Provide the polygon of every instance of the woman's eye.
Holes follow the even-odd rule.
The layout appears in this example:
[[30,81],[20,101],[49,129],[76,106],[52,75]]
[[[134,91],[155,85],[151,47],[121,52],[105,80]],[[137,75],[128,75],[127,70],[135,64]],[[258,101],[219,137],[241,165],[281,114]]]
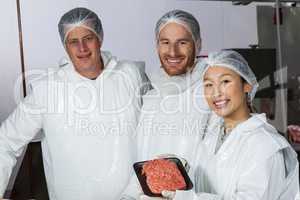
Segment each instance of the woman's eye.
[[204,87],[208,88],[213,86],[212,85],[211,83],[207,83],[203,85],[205,86]]
[[222,83],[226,84],[227,83],[232,82],[229,80],[223,80]]

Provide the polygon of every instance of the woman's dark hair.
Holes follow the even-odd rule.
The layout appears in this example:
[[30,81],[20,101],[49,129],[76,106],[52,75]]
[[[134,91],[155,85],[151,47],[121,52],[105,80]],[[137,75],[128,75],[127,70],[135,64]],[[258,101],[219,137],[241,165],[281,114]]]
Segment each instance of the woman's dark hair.
[[[255,113],[256,111],[255,107],[253,106],[250,98],[249,93],[245,93],[246,95],[247,106],[250,112],[251,113]],[[241,76],[242,83],[245,84],[250,84],[242,77]]]

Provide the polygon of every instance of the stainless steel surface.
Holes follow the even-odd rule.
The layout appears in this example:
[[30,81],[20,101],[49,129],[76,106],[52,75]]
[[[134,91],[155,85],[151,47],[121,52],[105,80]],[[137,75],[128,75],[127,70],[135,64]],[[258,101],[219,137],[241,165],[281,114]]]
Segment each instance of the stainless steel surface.
[[[282,78],[285,80],[277,80],[277,82],[287,82],[287,86],[290,94],[286,95],[286,90],[284,95],[288,102],[287,103],[287,124],[300,124],[300,91],[299,93],[300,85],[300,58],[299,54],[300,50],[300,27],[299,23],[300,19],[300,7],[282,7],[282,23],[279,28],[281,39],[282,59],[282,63],[283,67],[287,67],[287,71],[286,78]],[[273,22],[274,12],[274,7],[268,6],[257,6],[258,38],[260,47],[265,48],[277,48],[278,44],[277,37],[276,26]],[[289,97],[287,100],[287,95]]]
[[[275,19],[277,38],[278,63],[278,67],[280,71],[284,68],[283,66],[282,55],[281,32],[280,28],[282,19],[281,12],[281,7],[280,0],[276,0],[276,8]],[[287,116],[286,101],[285,94],[284,90],[280,90],[279,95],[280,95],[281,109],[280,108],[282,115],[282,127],[287,127]],[[278,75],[279,81],[282,85],[283,84],[286,82],[283,78],[283,73],[279,73]],[[288,136],[286,135],[285,135],[286,137]]]

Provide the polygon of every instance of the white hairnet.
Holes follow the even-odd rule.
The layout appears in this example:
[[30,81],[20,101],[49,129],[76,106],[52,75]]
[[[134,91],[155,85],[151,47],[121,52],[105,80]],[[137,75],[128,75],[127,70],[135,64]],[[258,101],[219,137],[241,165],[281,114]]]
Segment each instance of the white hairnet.
[[62,16],[59,22],[58,27],[60,36],[63,43],[65,46],[65,41],[68,35],[74,28],[79,27],[83,27],[88,29],[96,34],[99,39],[100,42],[103,41],[103,32],[101,20],[99,18],[94,12],[86,8],[84,8],[78,7],[80,8],[75,8],[69,11]]
[[187,12],[180,10],[172,10],[161,17],[156,24],[155,32],[156,38],[157,43],[159,40],[160,31],[168,24],[173,22],[182,25],[191,33],[193,40],[195,44],[195,48],[196,56],[200,51],[201,47],[201,43],[200,26],[196,18],[191,14]]
[[252,86],[252,89],[249,94],[250,100],[252,101],[254,97],[259,85],[258,85],[255,74],[253,72],[249,66],[247,62],[240,54],[235,51],[229,50],[222,50],[222,51],[210,53],[207,59],[204,59],[204,61],[205,69],[203,74],[206,74],[205,73],[209,67],[215,66],[226,67],[234,71],[240,75],[244,80]]

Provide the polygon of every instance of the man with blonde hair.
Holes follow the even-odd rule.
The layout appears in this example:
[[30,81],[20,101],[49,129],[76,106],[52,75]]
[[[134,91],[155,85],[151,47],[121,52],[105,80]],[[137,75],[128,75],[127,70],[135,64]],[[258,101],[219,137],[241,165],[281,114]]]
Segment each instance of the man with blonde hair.
[[69,63],[65,66],[55,70],[36,81],[32,85],[32,91],[0,127],[0,198],[3,197],[12,169],[16,162],[16,157],[20,155],[25,146],[33,139],[42,128],[44,134],[41,142],[43,155],[44,167],[50,200],[73,200],[80,199],[93,200],[98,199],[117,200],[127,184],[132,170],[132,163],[135,158],[134,142],[131,135],[135,129],[140,110],[141,102],[139,90],[142,84],[143,72],[132,62],[118,60],[109,53],[100,51],[103,40],[103,31],[101,21],[95,13],[85,8],[75,8],[63,15],[58,25],[61,40],[70,59]]

